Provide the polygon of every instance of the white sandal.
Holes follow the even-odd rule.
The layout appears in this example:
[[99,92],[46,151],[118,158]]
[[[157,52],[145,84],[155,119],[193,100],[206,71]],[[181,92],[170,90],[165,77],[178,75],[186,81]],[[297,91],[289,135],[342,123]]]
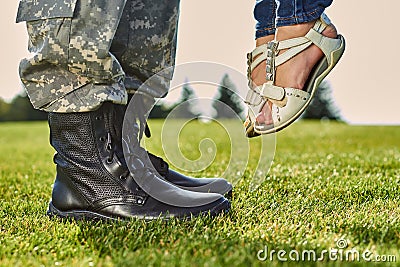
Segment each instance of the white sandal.
[[[343,36],[339,35],[335,38],[326,37],[321,34],[327,26],[331,24],[329,18],[323,14],[315,23],[314,27],[303,37],[294,38],[282,41],[272,41],[268,43],[257,47],[250,53],[248,53],[248,70],[249,90],[245,101],[249,108],[248,115],[245,124],[247,137],[253,137],[262,134],[267,134],[279,131],[293,123],[305,110],[313,98],[318,87],[322,81],[334,67],[344,53],[345,43]],[[276,68],[280,65],[289,60],[312,45],[313,43],[320,48],[325,55],[314,67],[305,85],[303,90],[292,88],[284,88],[275,85],[275,78]],[[260,86],[254,85],[251,76],[252,71],[266,59],[266,74],[267,82]],[[273,124],[257,123],[256,118],[257,114],[261,111],[262,107],[267,104],[267,100],[272,103],[272,108],[271,113]],[[288,50],[280,54],[279,51],[286,49]]]

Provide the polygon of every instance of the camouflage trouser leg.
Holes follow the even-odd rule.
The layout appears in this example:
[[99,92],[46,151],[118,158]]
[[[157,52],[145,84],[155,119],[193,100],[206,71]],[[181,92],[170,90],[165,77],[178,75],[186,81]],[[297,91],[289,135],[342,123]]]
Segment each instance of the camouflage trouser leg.
[[172,77],[174,64],[177,38],[177,29],[179,13],[179,0],[157,1],[151,0],[127,0],[123,14],[111,47],[111,52],[115,55],[122,66],[126,74],[125,85],[129,93],[134,92],[143,82],[152,77],[152,81],[156,81],[151,88],[146,88],[146,92],[154,96],[158,97],[166,93],[168,88],[169,82]]
[[[124,54],[116,52],[128,74],[127,84],[129,88],[135,89],[146,79],[163,68],[173,65],[173,60],[175,51],[177,12],[177,4],[156,4],[129,0],[125,12],[124,8],[126,0],[57,0],[53,1],[43,0],[21,0],[17,18],[17,22],[26,20],[29,37],[29,49],[33,54],[32,58],[23,59],[20,64],[20,76],[23,83],[34,107],[51,112],[81,112],[93,110],[105,101],[111,101],[115,103],[126,104],[127,94],[124,84],[125,75],[120,64],[113,54],[109,53],[111,44],[122,14],[124,12],[124,21],[119,28],[115,44],[123,40],[127,40]],[[170,15],[170,19],[165,18]],[[122,34],[127,31],[126,35]]]
[[33,54],[33,58],[23,59],[20,64],[20,76],[34,107],[53,112],[80,112],[94,110],[104,101],[112,101],[116,103],[126,103],[127,95],[123,84],[124,72],[115,57],[108,52],[125,4],[126,0],[115,0],[111,1],[103,0],[21,0],[16,21],[26,21],[29,37],[29,49]]

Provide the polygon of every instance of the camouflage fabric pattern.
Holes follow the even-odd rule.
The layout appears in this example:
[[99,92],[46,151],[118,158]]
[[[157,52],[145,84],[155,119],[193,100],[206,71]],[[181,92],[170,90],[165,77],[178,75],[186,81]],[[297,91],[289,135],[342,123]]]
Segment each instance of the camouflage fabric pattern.
[[75,90],[61,98],[53,102],[46,107],[46,111],[50,111],[60,113],[81,112],[85,112],[94,110],[100,107],[101,103],[108,101],[118,104],[127,104],[127,96],[123,81],[118,82],[110,85],[106,85],[96,84],[90,83],[80,88]]
[[[149,0],[116,0],[112,1],[100,0],[21,0],[16,21],[26,21],[29,38],[29,51],[33,53],[32,58],[23,59],[20,64],[20,77],[34,107],[40,109],[51,112],[82,112],[94,110],[106,101],[122,104],[127,104],[127,93],[124,83],[131,89],[136,89],[149,77],[160,70],[174,64],[177,22],[179,1],[156,4]],[[122,40],[124,41],[123,52],[116,50],[114,56],[110,50],[112,44],[115,49]],[[126,81],[124,71],[121,65],[129,72]],[[164,86],[161,90],[167,91],[167,83],[163,82]],[[167,79],[171,78],[172,74],[167,73]],[[119,24],[122,14],[124,19]]]
[[128,91],[132,92],[152,76],[153,90],[145,91],[156,97],[167,93],[169,82],[172,78],[175,60],[177,37],[177,28],[179,16],[179,0],[160,1],[148,0],[140,0],[130,1],[128,0],[125,7],[122,17],[111,47],[111,52],[117,57],[123,68],[126,74],[125,85]]

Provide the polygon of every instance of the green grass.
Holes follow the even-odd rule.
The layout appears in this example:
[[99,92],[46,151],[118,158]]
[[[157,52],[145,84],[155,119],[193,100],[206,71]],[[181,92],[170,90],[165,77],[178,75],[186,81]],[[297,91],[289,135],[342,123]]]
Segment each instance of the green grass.
[[[0,197],[0,265],[5,266],[233,266],[263,265],[284,266],[289,264],[277,260],[261,262],[257,258],[257,252],[267,246],[271,250],[315,250],[319,253],[326,249],[335,248],[337,239],[346,239],[351,247],[362,252],[367,249],[378,255],[395,255],[400,266],[400,127],[379,127],[351,126],[334,123],[300,122],[277,134],[277,147],[274,161],[264,183],[255,191],[249,191],[250,171],[255,168],[256,160],[251,160],[244,178],[235,186],[231,213],[212,219],[204,217],[182,222],[176,220],[147,222],[136,220],[113,223],[70,222],[51,220],[45,216],[55,171],[52,158],[54,152],[48,143],[48,129],[46,123],[0,123]],[[188,158],[195,159],[200,156],[194,136],[206,136],[213,133],[218,151],[214,164],[197,175],[222,175],[225,163],[230,157],[230,145],[220,128],[214,124],[194,125],[184,131],[180,143]],[[153,143],[145,142],[148,148],[162,155],[160,141],[154,138]],[[323,265],[337,266],[348,262],[326,261],[321,263],[305,262],[301,264],[318,266]],[[158,136],[161,128],[161,121],[151,121],[152,134]],[[376,263],[377,266],[393,266],[397,263]],[[253,140],[250,145],[257,147],[257,140]],[[351,264],[363,266],[365,262]]]

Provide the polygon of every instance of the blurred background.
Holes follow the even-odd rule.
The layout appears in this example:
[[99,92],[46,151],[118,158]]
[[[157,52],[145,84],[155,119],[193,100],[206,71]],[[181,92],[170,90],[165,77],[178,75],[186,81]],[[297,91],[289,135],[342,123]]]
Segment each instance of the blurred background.
[[[396,50],[398,46],[397,14],[400,7],[400,2],[393,0],[384,0],[378,4],[374,1],[354,1],[336,0],[326,12],[342,34],[346,37],[347,49],[343,58],[339,64],[328,77],[328,82],[323,85],[326,95],[321,97],[324,106],[330,105],[334,114],[340,114],[339,118],[351,124],[386,125],[400,125],[400,119],[400,87],[396,80],[399,70],[400,55]],[[208,0],[198,1],[182,0],[178,41],[177,64],[198,61],[208,61],[222,64],[246,74],[246,53],[254,48],[254,21],[252,13],[254,1]],[[9,116],[26,108],[26,98],[19,96],[23,91],[18,78],[18,64],[20,59],[27,55],[27,37],[24,23],[16,24],[15,19],[18,4],[18,0],[10,0],[3,3],[3,14],[0,18],[2,40],[0,47],[2,62],[0,66],[1,79],[0,88],[0,113],[8,108]],[[219,88],[205,89],[193,87],[191,89],[197,97],[220,97]],[[173,103],[184,98],[184,89],[169,96],[166,102]],[[248,89],[237,85],[236,90],[242,95]],[[222,81],[226,79],[224,73],[218,73]],[[234,78],[227,82],[235,84]]]

